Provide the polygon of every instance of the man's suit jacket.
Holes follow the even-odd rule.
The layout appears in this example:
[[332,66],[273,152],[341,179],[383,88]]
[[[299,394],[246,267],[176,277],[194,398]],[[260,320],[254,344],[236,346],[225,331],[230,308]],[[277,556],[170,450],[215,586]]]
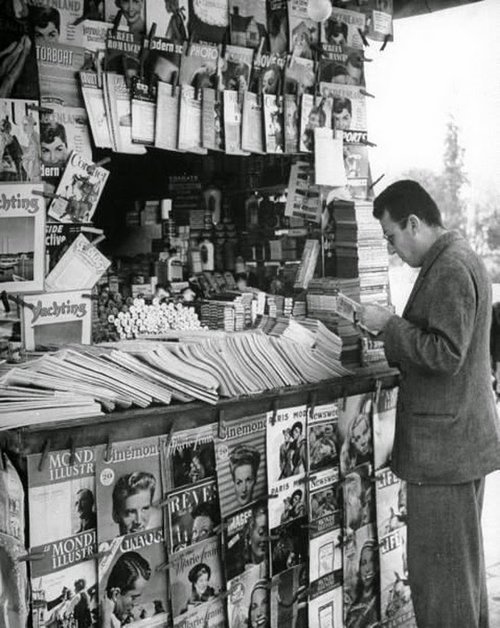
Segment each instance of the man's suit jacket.
[[457,232],[447,232],[434,243],[427,254],[402,316],[393,316],[384,329],[385,354],[390,365],[399,367],[401,378],[398,400],[392,466],[396,474],[409,482],[441,484],[466,482],[480,477],[500,467],[500,428],[492,392],[489,353],[489,339],[491,320],[491,286],[484,264]]

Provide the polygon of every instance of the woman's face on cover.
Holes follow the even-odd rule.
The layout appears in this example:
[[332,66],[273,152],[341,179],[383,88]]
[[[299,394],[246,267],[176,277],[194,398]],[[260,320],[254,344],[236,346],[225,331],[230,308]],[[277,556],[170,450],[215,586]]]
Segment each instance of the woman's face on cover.
[[142,18],[143,4],[143,0],[120,0],[120,6],[121,10],[129,26],[138,23]]
[[204,594],[208,587],[209,578],[208,574],[204,571],[199,574],[194,586],[196,591],[200,596]]
[[368,547],[361,552],[359,571],[361,580],[364,586],[365,587],[369,587],[373,582],[376,572],[376,568],[374,552],[372,548]]
[[263,560],[267,552],[266,534],[267,522],[267,517],[266,513],[262,512],[255,517],[252,530],[250,537],[250,542],[252,555],[257,562]]
[[262,628],[268,625],[268,596],[267,591],[263,588],[259,588],[252,593],[250,605],[250,624],[251,628]]
[[251,464],[242,464],[234,468],[234,484],[237,502],[243,505],[251,501],[256,480]]
[[360,415],[353,428],[352,433],[352,443],[359,453],[361,455],[365,455],[369,453],[370,449],[370,433],[368,421],[366,415]]

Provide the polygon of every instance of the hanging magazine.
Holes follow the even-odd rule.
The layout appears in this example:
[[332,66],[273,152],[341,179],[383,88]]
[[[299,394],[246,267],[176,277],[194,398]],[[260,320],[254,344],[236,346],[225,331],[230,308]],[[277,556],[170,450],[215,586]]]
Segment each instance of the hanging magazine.
[[369,38],[378,41],[383,41],[387,40],[392,41],[393,37],[392,23],[393,9],[393,0],[367,0],[360,9],[366,17],[366,33]]
[[205,86],[202,91],[202,146],[207,149],[219,151],[224,150],[224,130],[223,107],[222,100],[223,94],[219,91]]
[[315,69],[313,60],[295,56],[291,56],[285,68],[284,75],[284,88],[285,94],[293,94],[299,97],[304,93],[313,93],[315,86]]
[[197,99],[196,89],[189,85],[181,84],[180,89],[179,120],[178,133],[178,149],[201,154],[207,154],[207,149],[202,147],[202,108],[201,93]]
[[398,393],[398,388],[381,389],[379,395],[375,399],[373,411],[373,429],[374,451],[374,462],[376,470],[389,464],[393,446],[395,426],[396,408]]
[[106,72],[113,72],[127,76],[127,84],[132,77],[140,73],[140,56],[142,48],[142,43],[137,42],[134,37],[133,33],[123,30],[109,30],[106,39],[106,47],[104,65]]
[[266,5],[265,0],[229,0],[229,15],[230,37],[231,44],[256,49],[267,36],[267,28]]
[[283,90],[284,70],[287,58],[285,54],[282,55],[263,53],[260,48],[256,53],[254,58],[251,78],[250,91],[260,94],[272,94],[276,95],[281,94]]
[[78,39],[78,30],[74,22],[83,18],[84,6],[84,1],[64,3],[54,3],[49,0],[38,0],[38,3],[31,0],[29,3],[28,20],[36,41],[54,41],[62,44],[79,45],[82,43]]
[[241,91],[247,90],[249,86],[254,53],[254,49],[229,44],[225,48],[224,53],[219,62],[219,89]]
[[309,597],[308,608],[308,625],[320,628],[340,628],[344,625],[343,620],[343,587],[338,581],[333,589],[320,594],[316,597],[312,595]]
[[266,153],[276,154],[280,154],[284,152],[284,132],[283,128],[284,124],[283,111],[283,98],[281,95],[263,94],[264,125],[264,132]]
[[228,422],[220,432],[216,442],[216,453],[217,475],[221,512],[223,517],[247,505],[256,500],[267,496],[266,467],[266,415],[257,415]]
[[375,523],[375,499],[373,483],[370,473],[371,469],[369,464],[363,464],[347,474],[344,479],[343,489],[344,499],[344,525],[347,535],[368,524]]
[[79,72],[82,92],[94,143],[99,148],[112,148],[112,142],[110,132],[109,123],[106,111],[102,83],[99,82],[99,75],[95,72]]
[[182,85],[188,85],[199,91],[204,87],[217,88],[217,73],[219,53],[219,48],[215,45],[195,43],[191,43],[188,49],[181,59],[179,82]]
[[181,88],[159,81],[157,85],[157,99],[155,129],[155,147],[167,150],[177,151],[178,137],[179,97]]
[[307,10],[308,4],[307,0],[288,0],[288,7],[289,35],[289,50],[293,55],[309,59],[313,59],[314,55],[313,51],[319,40],[319,34],[318,23],[309,18]]
[[93,162],[89,161],[77,152],[72,152],[67,163],[56,192],[57,196],[50,202],[48,213],[50,217],[62,222],[78,222],[83,223],[90,222],[96,208],[109,174],[109,171],[102,167],[96,166]]
[[243,150],[260,154],[264,153],[264,130],[263,125],[262,96],[246,91],[243,95],[242,126],[241,144]]
[[242,117],[242,105],[243,95],[235,91],[225,90],[222,92],[223,100],[223,110],[224,128],[225,150],[226,154],[241,155],[247,154],[241,147]]
[[345,475],[358,466],[365,463],[373,464],[373,445],[371,419],[373,393],[366,393],[347,397],[343,406],[339,411],[338,428],[339,432],[340,460],[341,475]]
[[156,105],[156,87],[142,80],[137,77],[133,77],[131,91],[131,134],[132,142],[150,146],[154,145],[155,137]]
[[364,138],[366,141],[367,122],[366,115],[366,98],[359,87],[347,85],[340,85],[324,82],[319,83],[321,97],[331,103],[332,119],[333,129],[344,131],[344,140],[349,143],[360,143]]
[[259,621],[263,626],[270,625],[268,621],[269,617],[269,612],[270,594],[268,586],[268,580],[261,577],[259,566],[247,570],[242,574],[227,582],[227,590],[229,591],[228,604],[228,624],[229,628],[240,628],[243,626],[250,626],[248,619],[254,617],[253,624],[259,626]]
[[84,55],[85,59],[83,71],[102,72],[106,47],[106,40],[108,32],[113,27],[112,23],[100,21],[93,19],[87,19],[76,25],[77,33],[75,41],[84,49]]
[[78,85],[78,72],[84,68],[85,59],[84,48],[54,43],[50,44],[45,43],[36,45],[39,82],[40,86],[40,98],[46,97],[56,99],[65,106],[80,107],[84,105]]
[[358,12],[334,7],[330,16],[326,21],[321,24],[321,41],[323,44],[336,45],[346,45],[350,47],[363,49],[363,38],[361,34],[365,32],[366,22],[365,14]]
[[300,100],[293,94],[285,94],[283,98],[284,106],[284,131],[285,153],[292,154],[299,152],[299,106]]
[[[290,628],[290,626],[308,626],[308,583],[309,585],[307,565],[303,564],[298,566],[292,567],[272,578],[270,601],[270,607],[271,625],[277,628]],[[320,624],[310,623],[309,626],[321,626],[321,628],[332,628],[327,625],[322,626]]]
[[269,0],[267,17],[268,31],[268,35],[270,52],[280,54],[288,52],[288,21],[287,0]]
[[339,460],[337,446],[337,439],[338,407],[336,402],[320,405],[315,407],[313,415],[309,416],[307,425],[308,461],[308,471],[318,471],[324,469],[337,469],[337,474]]
[[228,0],[213,0],[209,3],[204,0],[192,0],[189,4],[189,20],[191,41],[202,42],[222,43],[228,27]]
[[174,85],[178,83],[181,59],[185,49],[185,45],[180,43],[176,43],[167,39],[159,37],[154,37],[144,43],[146,50],[144,62],[144,75],[146,79],[151,85],[155,85],[160,81]]
[[112,133],[113,144],[113,148],[116,152],[120,152],[132,154],[144,154],[146,147],[132,143],[131,128],[131,107],[130,90],[123,75],[111,72],[104,72],[104,90],[106,110]]
[[182,44],[188,40],[188,19],[189,17],[188,0],[176,0],[172,2],[160,2],[157,0],[145,0],[146,16],[146,25],[148,33],[153,25],[156,24],[156,35],[167,39],[178,44]]
[[27,181],[36,182],[40,181],[41,173],[40,146],[40,132],[39,115],[36,109],[38,105],[37,101],[28,100],[0,98],[0,114],[2,137],[2,145],[0,157],[0,181]]
[[323,533],[341,526],[340,516],[342,506],[341,485],[338,480],[338,468],[332,468],[319,471],[309,476],[308,507],[308,513],[311,526],[311,530],[317,533]]
[[337,84],[365,86],[364,65],[364,56],[362,50],[344,45],[323,44],[321,48],[321,53],[318,65],[318,80]]

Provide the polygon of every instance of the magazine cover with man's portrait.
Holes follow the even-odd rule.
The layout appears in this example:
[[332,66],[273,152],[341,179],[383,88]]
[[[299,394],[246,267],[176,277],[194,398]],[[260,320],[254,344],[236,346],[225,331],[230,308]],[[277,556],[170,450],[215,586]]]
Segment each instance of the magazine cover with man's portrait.
[[338,468],[339,459],[338,456],[338,405],[335,401],[334,403],[325,404],[315,407],[313,415],[308,417],[307,430],[308,462],[308,468],[309,472],[314,472],[328,468]]
[[227,422],[219,432],[219,436],[216,440],[216,454],[217,476],[222,517],[226,517],[233,512],[249,505],[256,500],[267,497],[266,466],[266,415],[262,414]]
[[140,439],[113,443],[111,447],[101,446],[96,447],[96,486],[98,510],[98,539],[99,543],[121,536],[162,528],[162,511],[158,506],[162,496],[159,445],[158,436]]

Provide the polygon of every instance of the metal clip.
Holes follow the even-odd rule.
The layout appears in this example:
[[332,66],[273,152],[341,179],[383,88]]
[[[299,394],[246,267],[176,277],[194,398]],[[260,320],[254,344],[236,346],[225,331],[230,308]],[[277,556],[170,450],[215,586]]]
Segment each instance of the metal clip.
[[385,173],[384,173],[381,175],[373,182],[368,186],[368,190],[374,189],[373,188],[374,186],[378,184],[385,175]]
[[390,34],[386,34],[384,37],[384,38],[381,48],[380,46],[380,51],[383,51],[385,48],[387,44],[390,40],[391,36]]
[[38,467],[38,471],[42,472],[49,452],[50,450],[50,439],[46,439],[46,440],[43,447],[41,456]]

